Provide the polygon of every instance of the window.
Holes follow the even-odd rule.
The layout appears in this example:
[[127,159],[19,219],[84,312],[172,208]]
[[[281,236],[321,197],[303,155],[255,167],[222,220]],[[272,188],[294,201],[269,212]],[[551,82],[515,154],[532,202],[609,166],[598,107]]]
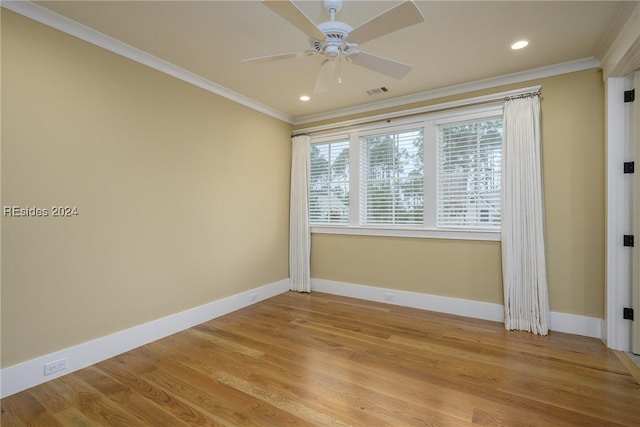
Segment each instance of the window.
[[423,192],[423,129],[414,129],[402,132],[378,134],[362,138],[361,146],[363,150],[362,161],[362,189],[363,223],[368,224],[423,224]]
[[321,137],[313,137],[310,153],[310,221],[313,232],[459,238],[499,240],[501,214],[501,177],[502,115],[501,106],[435,113],[390,124],[386,122],[352,129],[349,133],[333,136],[329,132]]
[[499,229],[501,216],[501,181],[502,118],[462,123],[456,123],[438,126],[438,183],[437,187],[438,201],[438,227]]
[[347,224],[349,220],[349,140],[324,143],[312,144],[310,150],[310,169],[309,202],[310,224]]

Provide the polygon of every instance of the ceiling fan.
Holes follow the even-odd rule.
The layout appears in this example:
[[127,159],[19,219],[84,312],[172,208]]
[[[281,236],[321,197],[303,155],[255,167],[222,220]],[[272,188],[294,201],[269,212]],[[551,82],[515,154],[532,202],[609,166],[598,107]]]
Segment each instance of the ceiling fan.
[[[323,4],[331,19],[317,25],[292,1],[264,0],[265,5],[310,37],[310,50],[297,53],[289,53],[246,59],[241,62],[263,62],[316,55],[321,55],[326,58],[322,63],[315,84],[314,93],[327,92],[342,59],[355,64],[396,79],[401,79],[411,70],[412,66],[371,54],[360,50],[359,45],[398,30],[424,21],[424,17],[418,7],[410,0],[406,0],[354,29],[349,25],[336,19],[336,14],[342,9],[342,0],[324,0]],[[337,81],[341,83],[340,76]]]

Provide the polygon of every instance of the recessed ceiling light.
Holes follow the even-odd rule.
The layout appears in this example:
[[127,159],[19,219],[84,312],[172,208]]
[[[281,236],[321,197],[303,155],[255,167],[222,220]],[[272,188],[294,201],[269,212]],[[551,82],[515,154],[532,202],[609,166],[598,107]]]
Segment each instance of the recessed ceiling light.
[[529,42],[525,40],[521,40],[516,42],[511,45],[511,49],[516,50],[521,49],[525,47],[529,44]]
[[306,102],[310,100],[310,97],[306,95],[300,96],[300,101]]

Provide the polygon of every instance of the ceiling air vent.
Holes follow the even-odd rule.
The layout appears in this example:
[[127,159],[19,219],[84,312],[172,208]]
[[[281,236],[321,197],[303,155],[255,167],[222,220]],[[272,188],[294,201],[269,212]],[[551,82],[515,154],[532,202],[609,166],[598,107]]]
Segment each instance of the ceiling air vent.
[[388,92],[388,88],[384,87],[379,87],[381,88],[370,89],[372,90],[367,90],[366,93],[371,96],[371,95],[375,95],[383,93]]

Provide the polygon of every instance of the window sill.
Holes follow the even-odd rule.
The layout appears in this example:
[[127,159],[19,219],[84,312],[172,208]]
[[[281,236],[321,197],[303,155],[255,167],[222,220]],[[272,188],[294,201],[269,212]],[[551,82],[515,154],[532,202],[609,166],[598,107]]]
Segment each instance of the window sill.
[[377,227],[370,227],[331,226],[313,225],[311,228],[311,234],[328,234],[351,235],[380,236],[417,238],[443,239],[466,240],[497,241],[501,240],[501,231],[469,230],[409,228]]

